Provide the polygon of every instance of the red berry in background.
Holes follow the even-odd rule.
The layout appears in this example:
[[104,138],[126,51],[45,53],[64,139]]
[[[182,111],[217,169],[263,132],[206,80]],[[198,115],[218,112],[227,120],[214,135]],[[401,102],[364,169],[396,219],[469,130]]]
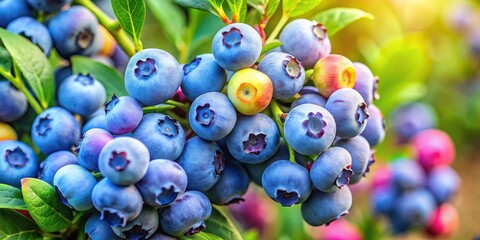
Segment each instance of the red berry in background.
[[433,129],[422,131],[415,135],[412,140],[412,146],[417,160],[427,172],[437,166],[448,165],[452,163],[455,157],[455,147],[449,135],[442,131]]
[[315,238],[313,239],[332,240],[359,240],[363,239],[361,234],[357,228],[351,223],[345,220],[341,219],[340,219],[331,223],[327,226],[321,228],[323,233],[320,236],[320,238]]
[[450,235],[457,231],[459,227],[459,216],[457,211],[455,207],[448,203],[445,203],[438,207],[435,211],[427,226],[426,232],[432,236],[443,236]]

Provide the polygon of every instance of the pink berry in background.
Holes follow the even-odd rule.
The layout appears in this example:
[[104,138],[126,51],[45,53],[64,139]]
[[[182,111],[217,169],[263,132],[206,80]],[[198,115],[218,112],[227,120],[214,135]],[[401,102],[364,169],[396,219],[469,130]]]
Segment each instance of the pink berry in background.
[[360,232],[356,227],[356,226],[344,219],[339,219],[334,221],[327,226],[323,226],[318,228],[313,228],[309,229],[313,239],[318,240],[359,240],[363,239],[363,238]]
[[415,135],[412,141],[413,150],[416,155],[417,161],[422,165],[424,169],[428,171],[432,169],[437,166],[448,165],[452,163],[455,157],[455,147],[449,135],[442,131],[433,129],[422,131]]
[[392,171],[388,165],[378,165],[373,172],[373,174],[371,178],[371,186],[372,190],[373,190],[389,186],[391,185],[393,176],[392,175]]
[[450,235],[457,231],[459,227],[459,216],[457,211],[455,207],[450,204],[446,203],[438,207],[435,211],[433,215],[428,224],[426,231],[429,235],[434,236],[443,236]]

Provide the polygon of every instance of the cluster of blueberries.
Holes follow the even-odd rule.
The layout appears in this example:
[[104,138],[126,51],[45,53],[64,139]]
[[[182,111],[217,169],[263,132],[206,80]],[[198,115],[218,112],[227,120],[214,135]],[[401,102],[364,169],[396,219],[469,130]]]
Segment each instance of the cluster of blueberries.
[[454,145],[448,134],[440,130],[435,129],[436,119],[433,107],[424,103],[417,102],[407,104],[397,108],[393,115],[392,125],[398,144],[408,144],[412,150],[413,158],[404,158],[396,159],[376,171],[373,177],[371,200],[372,207],[375,214],[387,217],[390,223],[391,231],[395,234],[404,234],[413,228],[420,229],[431,236],[445,236],[453,233],[459,228],[459,217],[456,208],[450,203],[460,185],[460,177],[451,166],[455,156],[455,150]]
[[[202,230],[212,211],[212,204],[225,205],[242,201],[251,180],[260,185],[271,198],[283,206],[302,204],[301,213],[306,222],[315,226],[327,224],[348,213],[352,203],[352,195],[347,185],[359,182],[373,162],[372,149],[384,139],[385,129],[382,113],[372,102],[379,97],[376,92],[378,80],[366,65],[352,62],[344,56],[332,54],[326,27],[313,21],[300,19],[288,23],[279,36],[282,46],[261,57],[263,43],[259,34],[250,26],[242,23],[233,23],[219,30],[212,41],[212,54],[199,55],[187,64],[181,66],[171,54],[159,49],[144,49],[130,58],[125,71],[125,86],[129,96],[112,96],[108,103],[104,86],[89,74],[70,75],[59,82],[57,97],[59,105],[45,110],[34,119],[31,129],[31,141],[47,158],[40,162],[31,147],[19,141],[0,141],[0,172],[0,182],[20,188],[22,177],[37,177],[51,184],[65,205],[77,211],[98,210],[86,223],[85,232],[91,239],[150,238],[165,233],[172,236],[192,235]],[[49,19],[50,31],[56,50],[64,58],[93,51],[98,24],[92,14],[94,26],[77,18],[87,19],[84,7],[72,6]],[[144,114],[144,106],[159,106],[180,95],[187,99],[189,109],[185,113],[188,126],[170,115],[155,112]],[[25,96],[6,82],[1,83],[0,96],[12,96],[8,110],[19,115],[7,120],[8,114],[1,113],[0,121],[13,121],[23,115],[27,106]],[[74,38],[69,37],[58,38],[62,24],[80,26],[85,30]],[[314,86],[304,85],[311,78]],[[12,4],[24,1],[2,1]],[[2,15],[2,24],[8,20]],[[307,77],[306,69],[313,73]]]

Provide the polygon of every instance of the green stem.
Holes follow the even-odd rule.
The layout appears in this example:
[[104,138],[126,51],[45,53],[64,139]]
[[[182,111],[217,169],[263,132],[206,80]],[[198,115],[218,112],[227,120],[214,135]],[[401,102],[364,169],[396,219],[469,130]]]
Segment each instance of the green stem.
[[78,212],[78,213],[72,221],[72,224],[77,224],[78,222],[87,212],[83,211],[84,212]]
[[269,36],[267,40],[266,39],[266,44],[267,44],[273,41],[278,35],[287,22],[289,18],[290,17],[286,14],[282,14],[282,16],[281,18],[272,32]]
[[64,237],[60,234],[56,234],[45,232],[43,232],[42,235],[44,237],[55,239],[61,239]]
[[169,105],[171,105],[179,108],[186,112],[188,112],[190,107],[189,104],[179,102],[172,100],[167,100],[165,103]]
[[141,49],[141,43],[139,40],[135,45],[126,33],[121,27],[119,21],[112,19],[108,16],[90,0],[75,0],[74,2],[85,7],[91,11],[97,18],[100,23],[109,31],[116,40],[118,45],[124,50],[126,54],[130,56],[134,55],[137,49]]
[[143,110],[146,113],[153,112],[162,113],[166,112],[175,108],[175,106],[163,104],[159,104],[159,105],[144,107]]
[[44,110],[37,100],[30,92],[24,84],[20,77],[19,73],[14,77],[11,73],[6,71],[2,68],[0,68],[0,75],[1,75],[9,81],[19,90],[24,94],[27,99],[27,100],[37,114],[40,114]]
[[310,70],[306,70],[305,73],[305,83],[307,83],[310,79],[311,81],[311,79],[313,75],[314,71],[313,69],[308,69]]
[[274,120],[276,123],[280,133],[286,144],[289,152],[289,160],[294,163],[296,163],[295,158],[295,153],[293,149],[288,143],[285,138],[283,126],[284,126],[284,124],[281,118],[284,113],[280,108],[275,100],[272,100],[270,104],[269,103],[269,107],[272,113]]

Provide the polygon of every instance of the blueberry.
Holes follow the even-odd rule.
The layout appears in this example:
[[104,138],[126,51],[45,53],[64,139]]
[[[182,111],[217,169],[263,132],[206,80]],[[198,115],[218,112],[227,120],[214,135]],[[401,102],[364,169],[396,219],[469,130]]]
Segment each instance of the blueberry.
[[320,226],[324,224],[328,225],[330,223],[349,213],[348,211],[352,204],[352,195],[348,187],[346,186],[336,191],[327,193],[316,190],[314,190],[308,199],[302,204],[301,209],[302,216],[305,221],[310,225],[315,226]]
[[143,110],[141,106],[133,97],[127,96],[118,97],[115,95],[113,95],[110,101],[106,103],[105,108],[106,115],[105,118],[105,123],[107,130],[113,134],[125,134],[130,132],[134,130],[139,124],[142,119],[143,115]]
[[112,229],[119,237],[132,240],[147,239],[154,234],[158,227],[159,221],[159,216],[158,211],[154,208],[148,205],[144,205],[141,212],[139,216],[133,220],[128,222],[126,226],[122,227],[118,226],[112,227]]
[[32,12],[26,0],[3,0],[1,1],[0,2],[0,28],[4,28],[13,20],[23,16],[31,16]]
[[359,135],[365,128],[370,115],[368,111],[367,106],[362,97],[357,91],[349,88],[344,88],[336,91],[328,98],[325,108],[333,115],[337,127],[337,131],[336,135],[341,138],[352,138]]
[[237,115],[234,107],[228,98],[228,97],[221,93],[217,92],[210,92],[201,95],[194,100],[190,108],[188,119],[192,129],[196,133],[201,137],[208,140],[218,140],[227,136],[233,129],[237,120]]
[[55,89],[58,89],[61,84],[64,80],[72,75],[73,75],[72,69],[71,66],[63,66],[55,69],[54,75],[55,83]]
[[100,214],[96,213],[89,217],[85,225],[85,229],[84,229],[87,239],[96,240],[120,240],[121,238],[116,235],[113,231],[111,226],[110,223],[105,220],[100,219]]
[[417,102],[419,103],[411,103],[403,105],[397,108],[392,115],[392,126],[394,130],[396,136],[399,143],[407,143],[413,137],[418,133],[424,130],[435,128],[437,120],[436,114],[434,110],[430,105],[423,103]]
[[140,192],[145,202],[150,205],[156,207],[163,207],[169,205],[186,191],[187,183],[187,175],[181,166],[177,163],[173,161],[164,159],[155,159],[150,162],[146,173],[140,181],[136,183],[136,187]]
[[34,9],[45,12],[53,12],[61,10],[63,7],[72,2],[72,0],[27,0],[28,2]]
[[73,6],[57,14],[49,21],[48,28],[53,40],[54,45],[59,55],[64,58],[67,59],[74,55],[81,55],[90,56],[96,53],[101,47],[101,40],[98,33],[98,27],[99,25],[96,17],[86,8],[82,6]]
[[354,173],[350,178],[350,185],[359,182],[362,178],[363,174],[366,170],[370,159],[371,153],[370,147],[366,139],[360,136],[358,136],[350,139],[343,139],[336,141],[334,145],[345,149],[348,151],[352,159],[352,164],[351,168]]
[[40,163],[39,173],[38,174],[38,178],[48,183],[53,186],[53,181],[55,173],[61,168],[66,165],[71,164],[78,164],[77,157],[72,153],[68,151],[58,151],[48,155],[46,159]]
[[233,130],[227,137],[227,146],[231,154],[240,162],[253,164],[262,162],[274,155],[278,148],[280,138],[277,126],[271,118],[264,114],[259,113],[251,116],[242,115],[238,117],[237,122]]
[[154,105],[162,103],[173,97],[181,84],[182,80],[182,75],[177,61],[171,54],[159,49],[144,49],[131,57],[128,63],[125,73],[125,85],[129,94],[138,101],[145,105]]
[[258,70],[268,75],[272,82],[273,86],[273,98],[280,99],[286,99],[292,97],[300,91],[305,81],[305,71],[300,61],[293,56],[285,53],[278,52],[274,52],[266,55],[261,61],[258,66]]
[[204,221],[211,215],[212,207],[210,202],[206,196],[203,193],[195,191],[188,191],[181,196],[171,205],[161,209],[159,213],[160,217],[160,227],[167,233],[174,236],[180,236],[184,235],[189,236],[199,232],[206,227]]
[[213,204],[224,205],[228,205],[233,203],[237,203],[245,200],[241,197],[244,195],[248,188],[250,180],[247,173],[240,164],[236,163],[226,163],[223,172],[221,176],[214,186],[208,190],[209,191],[204,192]]
[[82,135],[86,133],[89,130],[95,128],[106,130],[107,130],[106,123],[106,117],[105,110],[102,109],[103,114],[95,116],[86,121],[84,125],[82,127]]
[[352,159],[348,151],[343,148],[337,147],[333,147],[328,149],[320,155],[317,158],[314,162],[312,167],[310,171],[310,177],[314,186],[319,190],[325,192],[330,192],[345,187],[345,185],[349,183],[351,177],[354,173],[351,168]]
[[282,137],[280,141],[279,147],[275,154],[271,157],[265,161],[260,163],[254,164],[243,164],[246,169],[252,181],[256,183],[257,185],[262,186],[262,176],[266,168],[271,164],[276,161],[282,160],[289,159],[289,154],[288,149],[285,142]]
[[32,43],[37,45],[44,53],[44,54],[48,56],[53,45],[51,37],[47,27],[39,22],[33,18],[25,16],[26,17],[21,17],[14,20],[8,24],[7,29],[9,31],[23,36],[30,40]]
[[26,113],[28,106],[27,100],[24,94],[18,90],[12,85],[8,81],[4,80],[0,76],[0,106],[2,106],[0,109],[0,122],[12,122],[18,119]]
[[212,54],[203,54],[196,57],[189,63],[184,65],[182,69],[183,73],[183,78],[181,86],[182,90],[186,97],[192,100],[205,93],[210,92],[220,92],[225,85],[227,79],[227,75],[225,70],[219,66]]
[[141,213],[143,202],[142,197],[134,185],[124,186],[120,186],[113,183],[106,177],[97,183],[92,193],[92,201],[95,208],[101,212],[100,220],[105,220],[110,223],[111,226],[126,226],[127,222],[136,218]]
[[150,113],[145,115],[140,123],[133,133],[133,137],[141,141],[149,150],[151,159],[169,159],[173,160],[179,157],[185,145],[186,137],[185,133],[179,122],[167,115],[158,113]]
[[148,150],[145,145],[136,139],[129,137],[119,137],[107,142],[102,149],[98,158],[98,167],[103,176],[107,177],[112,183],[120,185],[129,185],[141,180],[147,171],[150,158]]
[[330,41],[327,35],[327,30],[323,25],[316,22],[305,19],[297,19],[287,24],[282,31],[279,38],[282,43],[281,49],[284,52],[292,55],[299,59],[303,66],[307,69],[311,69],[319,59],[331,53],[331,46]]
[[363,131],[360,135],[364,137],[369,143],[372,148],[376,146],[382,142],[385,136],[385,122],[383,116],[381,112],[375,105],[371,104],[368,108],[368,113],[369,111],[370,116],[364,130]]
[[308,171],[304,167],[286,160],[280,160],[272,163],[266,168],[262,176],[262,186],[270,198],[284,206],[290,206],[294,204],[298,204],[304,202],[310,195],[312,191],[312,185],[310,180]]
[[255,30],[255,29],[248,25],[243,23],[234,23],[226,26],[221,29],[216,33],[212,42],[212,52],[219,65],[225,69],[231,71],[237,71],[252,66],[257,60],[260,55],[262,47],[262,41],[260,35]]
[[328,148],[334,141],[336,130],[336,125],[333,116],[324,108],[320,106],[312,104],[302,104],[292,109],[288,114],[285,120],[284,127],[285,139],[292,148],[299,153],[304,155],[319,154]]
[[367,66],[362,63],[356,62],[352,62],[355,69],[356,75],[355,85],[352,88],[359,92],[362,97],[367,105],[370,105],[374,100],[379,99],[379,95],[377,91],[378,83],[378,78],[374,77],[372,72]]
[[113,136],[108,132],[102,129],[94,128],[86,132],[80,142],[77,148],[78,156],[78,161],[80,165],[89,170],[94,171],[99,171],[99,156],[103,148],[107,143],[113,139]]
[[460,186],[460,178],[455,170],[448,166],[440,166],[431,170],[428,177],[427,182],[427,186],[429,190],[435,198],[438,205],[448,202],[458,190]]
[[412,160],[408,159],[397,159],[390,164],[392,173],[393,182],[396,187],[403,190],[409,190],[417,188],[425,185],[425,181],[426,179],[424,171],[420,165],[416,162]]
[[85,211],[92,208],[92,192],[97,182],[94,176],[87,170],[81,166],[74,164],[70,164],[61,168],[56,172],[54,176],[53,185],[59,196],[63,204],[78,211]]
[[326,99],[322,96],[318,94],[312,94],[308,93],[310,94],[304,94],[302,95],[296,100],[291,104],[291,109],[292,109],[299,105],[308,103],[317,105],[323,107],[325,107],[326,103]]
[[65,109],[58,107],[52,107],[47,109],[36,117],[32,125],[31,134],[33,142],[40,150],[42,153],[47,154],[62,150],[70,150],[71,147],[77,143],[80,137],[80,128],[78,123],[73,116]]
[[395,207],[396,200],[399,196],[400,192],[398,190],[391,186],[385,186],[387,187],[383,187],[375,189],[374,190],[371,194],[370,201],[371,207],[375,215],[379,215],[390,216],[392,213]]
[[424,189],[420,188],[412,191],[403,193],[396,201],[394,211],[395,211],[394,216],[400,220],[402,220],[408,223],[413,226],[425,226],[432,215],[436,207],[434,199],[430,192]]
[[188,177],[188,184],[187,189],[192,190],[205,191],[211,188],[218,180],[224,169],[225,159],[223,151],[220,148],[214,141],[209,141],[196,136],[189,139],[186,143],[182,153],[176,160],[179,165],[184,169]]
[[6,140],[8,141],[0,141],[0,172],[3,172],[0,175],[0,183],[7,184],[18,188],[21,186],[20,179],[28,177],[36,177],[38,169],[38,162],[37,157],[34,151],[29,146],[22,142],[18,141]]
[[86,75],[80,74],[78,75],[72,75],[66,78],[61,84],[58,90],[58,101],[61,106],[72,112],[83,116],[87,116],[93,113],[101,107],[102,107],[106,100],[106,92],[104,86],[92,76],[88,74]]

